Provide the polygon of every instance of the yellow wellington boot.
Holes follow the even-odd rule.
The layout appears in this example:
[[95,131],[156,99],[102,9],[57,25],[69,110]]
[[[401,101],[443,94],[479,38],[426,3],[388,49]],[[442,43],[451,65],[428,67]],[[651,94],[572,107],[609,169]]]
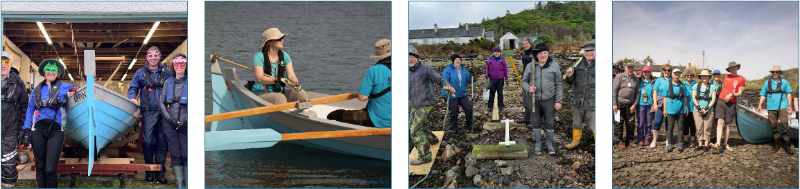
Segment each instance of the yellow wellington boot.
[[565,147],[568,149],[573,149],[577,147],[580,143],[580,142],[582,135],[582,129],[580,128],[573,128],[572,131],[572,142]]

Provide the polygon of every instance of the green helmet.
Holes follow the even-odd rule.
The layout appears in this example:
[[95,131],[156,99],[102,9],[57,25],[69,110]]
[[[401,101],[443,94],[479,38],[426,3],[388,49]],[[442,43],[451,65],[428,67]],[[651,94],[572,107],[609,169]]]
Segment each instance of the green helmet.
[[47,73],[56,73],[58,77],[62,77],[64,73],[64,69],[59,61],[54,59],[47,59],[42,61],[39,65],[39,73],[43,76]]

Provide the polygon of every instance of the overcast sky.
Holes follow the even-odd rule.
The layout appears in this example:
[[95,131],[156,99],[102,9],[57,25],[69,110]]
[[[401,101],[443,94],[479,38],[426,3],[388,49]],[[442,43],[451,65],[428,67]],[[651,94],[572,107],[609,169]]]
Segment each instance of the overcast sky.
[[520,12],[527,9],[533,9],[536,3],[535,1],[505,1],[501,2],[409,2],[409,29],[426,29],[433,28],[433,24],[438,24],[440,28],[452,28],[457,27],[459,23],[478,23],[484,18],[490,19],[505,15],[508,9],[512,14]]
[[670,60],[674,64],[685,64],[690,61],[701,63],[701,51],[706,50],[706,65],[723,70],[729,61],[734,60],[742,64],[742,75],[749,79],[765,76],[772,65],[781,65],[782,69],[798,67],[798,34],[798,2],[613,2],[613,57],[615,61],[628,57],[640,59],[650,54],[658,65]]

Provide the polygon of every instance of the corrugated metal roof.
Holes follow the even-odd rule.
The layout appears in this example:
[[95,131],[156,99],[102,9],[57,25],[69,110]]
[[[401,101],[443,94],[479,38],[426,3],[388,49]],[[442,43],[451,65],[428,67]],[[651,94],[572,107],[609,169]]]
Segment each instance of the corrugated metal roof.
[[114,22],[118,23],[123,22],[135,22],[161,20],[162,21],[170,21],[187,20],[187,15],[188,3],[184,1],[105,1],[14,1],[4,0],[1,7],[4,21],[38,21],[61,22]]

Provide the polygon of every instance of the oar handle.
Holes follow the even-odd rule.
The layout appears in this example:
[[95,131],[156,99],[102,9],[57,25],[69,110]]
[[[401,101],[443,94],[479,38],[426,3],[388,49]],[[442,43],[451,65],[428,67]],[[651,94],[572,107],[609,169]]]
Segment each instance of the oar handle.
[[[280,111],[292,109],[297,106],[298,102],[288,102],[290,103],[277,104],[269,106],[259,107],[240,110],[216,114],[206,116],[205,121],[206,123],[231,119],[262,114],[270,113]],[[308,102],[314,105],[334,103],[356,98],[358,94],[352,93],[344,93],[342,94],[322,97],[318,98],[310,99]]]
[[215,60],[220,60],[224,63],[230,64],[236,66],[245,70],[252,70],[252,69],[242,64],[236,62],[232,60],[228,59],[216,54],[213,54],[209,57],[212,59],[212,63]]
[[387,135],[391,135],[391,128],[381,128],[379,129],[374,129],[352,130],[330,131],[319,131],[296,133],[292,133],[282,134],[281,141],[306,140],[321,139],[340,138],[361,137],[366,136]]

